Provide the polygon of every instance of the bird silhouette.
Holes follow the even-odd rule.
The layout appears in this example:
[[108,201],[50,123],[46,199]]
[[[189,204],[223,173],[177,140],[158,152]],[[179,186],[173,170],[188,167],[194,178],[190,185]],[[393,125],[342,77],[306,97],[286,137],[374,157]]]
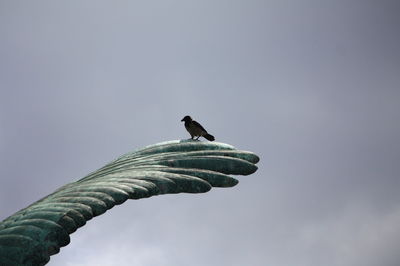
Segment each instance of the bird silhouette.
[[191,135],[191,139],[195,138],[193,137],[197,137],[196,140],[200,139],[199,138],[199,137],[203,137],[210,141],[214,141],[215,140],[214,136],[213,136],[207,132],[201,124],[194,120],[189,116],[187,115],[180,121],[184,121],[185,122],[184,124],[186,129],[189,133]]

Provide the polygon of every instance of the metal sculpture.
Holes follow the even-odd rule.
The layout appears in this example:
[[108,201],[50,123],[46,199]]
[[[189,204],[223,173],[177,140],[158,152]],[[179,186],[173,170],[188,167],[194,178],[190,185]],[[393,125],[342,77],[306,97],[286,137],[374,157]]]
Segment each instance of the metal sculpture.
[[233,187],[239,182],[228,175],[246,175],[254,173],[258,168],[254,165],[260,160],[254,153],[238,150],[228,144],[205,142],[190,140],[176,140],[152,145],[124,155],[85,177],[75,182],[67,184],[46,197],[17,212],[0,223],[0,265],[44,265],[50,260],[50,256],[58,253],[61,247],[68,245],[70,241],[69,235],[94,217],[102,214],[116,205],[121,204],[128,199],[137,199],[169,193],[203,193],[208,191],[213,187]]

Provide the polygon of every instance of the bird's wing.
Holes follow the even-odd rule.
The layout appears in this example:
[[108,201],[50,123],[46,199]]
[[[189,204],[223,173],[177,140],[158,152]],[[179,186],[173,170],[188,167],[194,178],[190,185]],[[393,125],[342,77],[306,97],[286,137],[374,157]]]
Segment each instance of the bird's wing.
[[194,120],[192,122],[195,126],[200,128],[202,131],[207,132],[201,124]]
[[228,144],[192,141],[170,141],[146,147],[140,150],[126,154],[87,176],[75,182],[67,184],[46,197],[21,210],[0,223],[0,261],[5,265],[44,265],[50,260],[50,256],[58,253],[61,247],[68,245],[70,241],[69,235],[94,217],[102,214],[116,205],[121,204],[128,199],[137,199],[169,193],[201,193],[209,191],[213,187],[231,187],[237,184],[237,180],[229,176],[229,174],[249,175],[257,170],[256,164],[259,159],[254,153],[237,150]]

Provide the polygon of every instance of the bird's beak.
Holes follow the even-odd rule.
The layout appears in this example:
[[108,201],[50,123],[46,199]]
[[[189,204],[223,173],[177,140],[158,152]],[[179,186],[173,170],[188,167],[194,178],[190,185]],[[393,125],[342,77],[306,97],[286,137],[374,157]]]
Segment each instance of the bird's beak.
[[182,119],[181,122],[185,120],[183,119]]

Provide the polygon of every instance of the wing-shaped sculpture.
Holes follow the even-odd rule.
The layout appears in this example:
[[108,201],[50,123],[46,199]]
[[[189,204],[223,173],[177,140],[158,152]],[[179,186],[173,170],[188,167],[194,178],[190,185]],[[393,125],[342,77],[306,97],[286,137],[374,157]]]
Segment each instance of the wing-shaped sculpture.
[[50,256],[59,252],[60,248],[69,244],[70,240],[69,234],[73,233],[87,221],[113,207],[124,202],[128,199],[138,199],[168,193],[201,193],[209,191],[213,187],[233,187],[239,182],[228,174],[247,175],[253,173],[257,170],[256,164],[259,160],[258,156],[250,152],[240,151],[229,145],[221,143],[193,141],[173,141],[156,144],[124,155],[100,169],[77,181],[66,185],[44,198],[0,222],[0,265],[44,265],[50,260]]

